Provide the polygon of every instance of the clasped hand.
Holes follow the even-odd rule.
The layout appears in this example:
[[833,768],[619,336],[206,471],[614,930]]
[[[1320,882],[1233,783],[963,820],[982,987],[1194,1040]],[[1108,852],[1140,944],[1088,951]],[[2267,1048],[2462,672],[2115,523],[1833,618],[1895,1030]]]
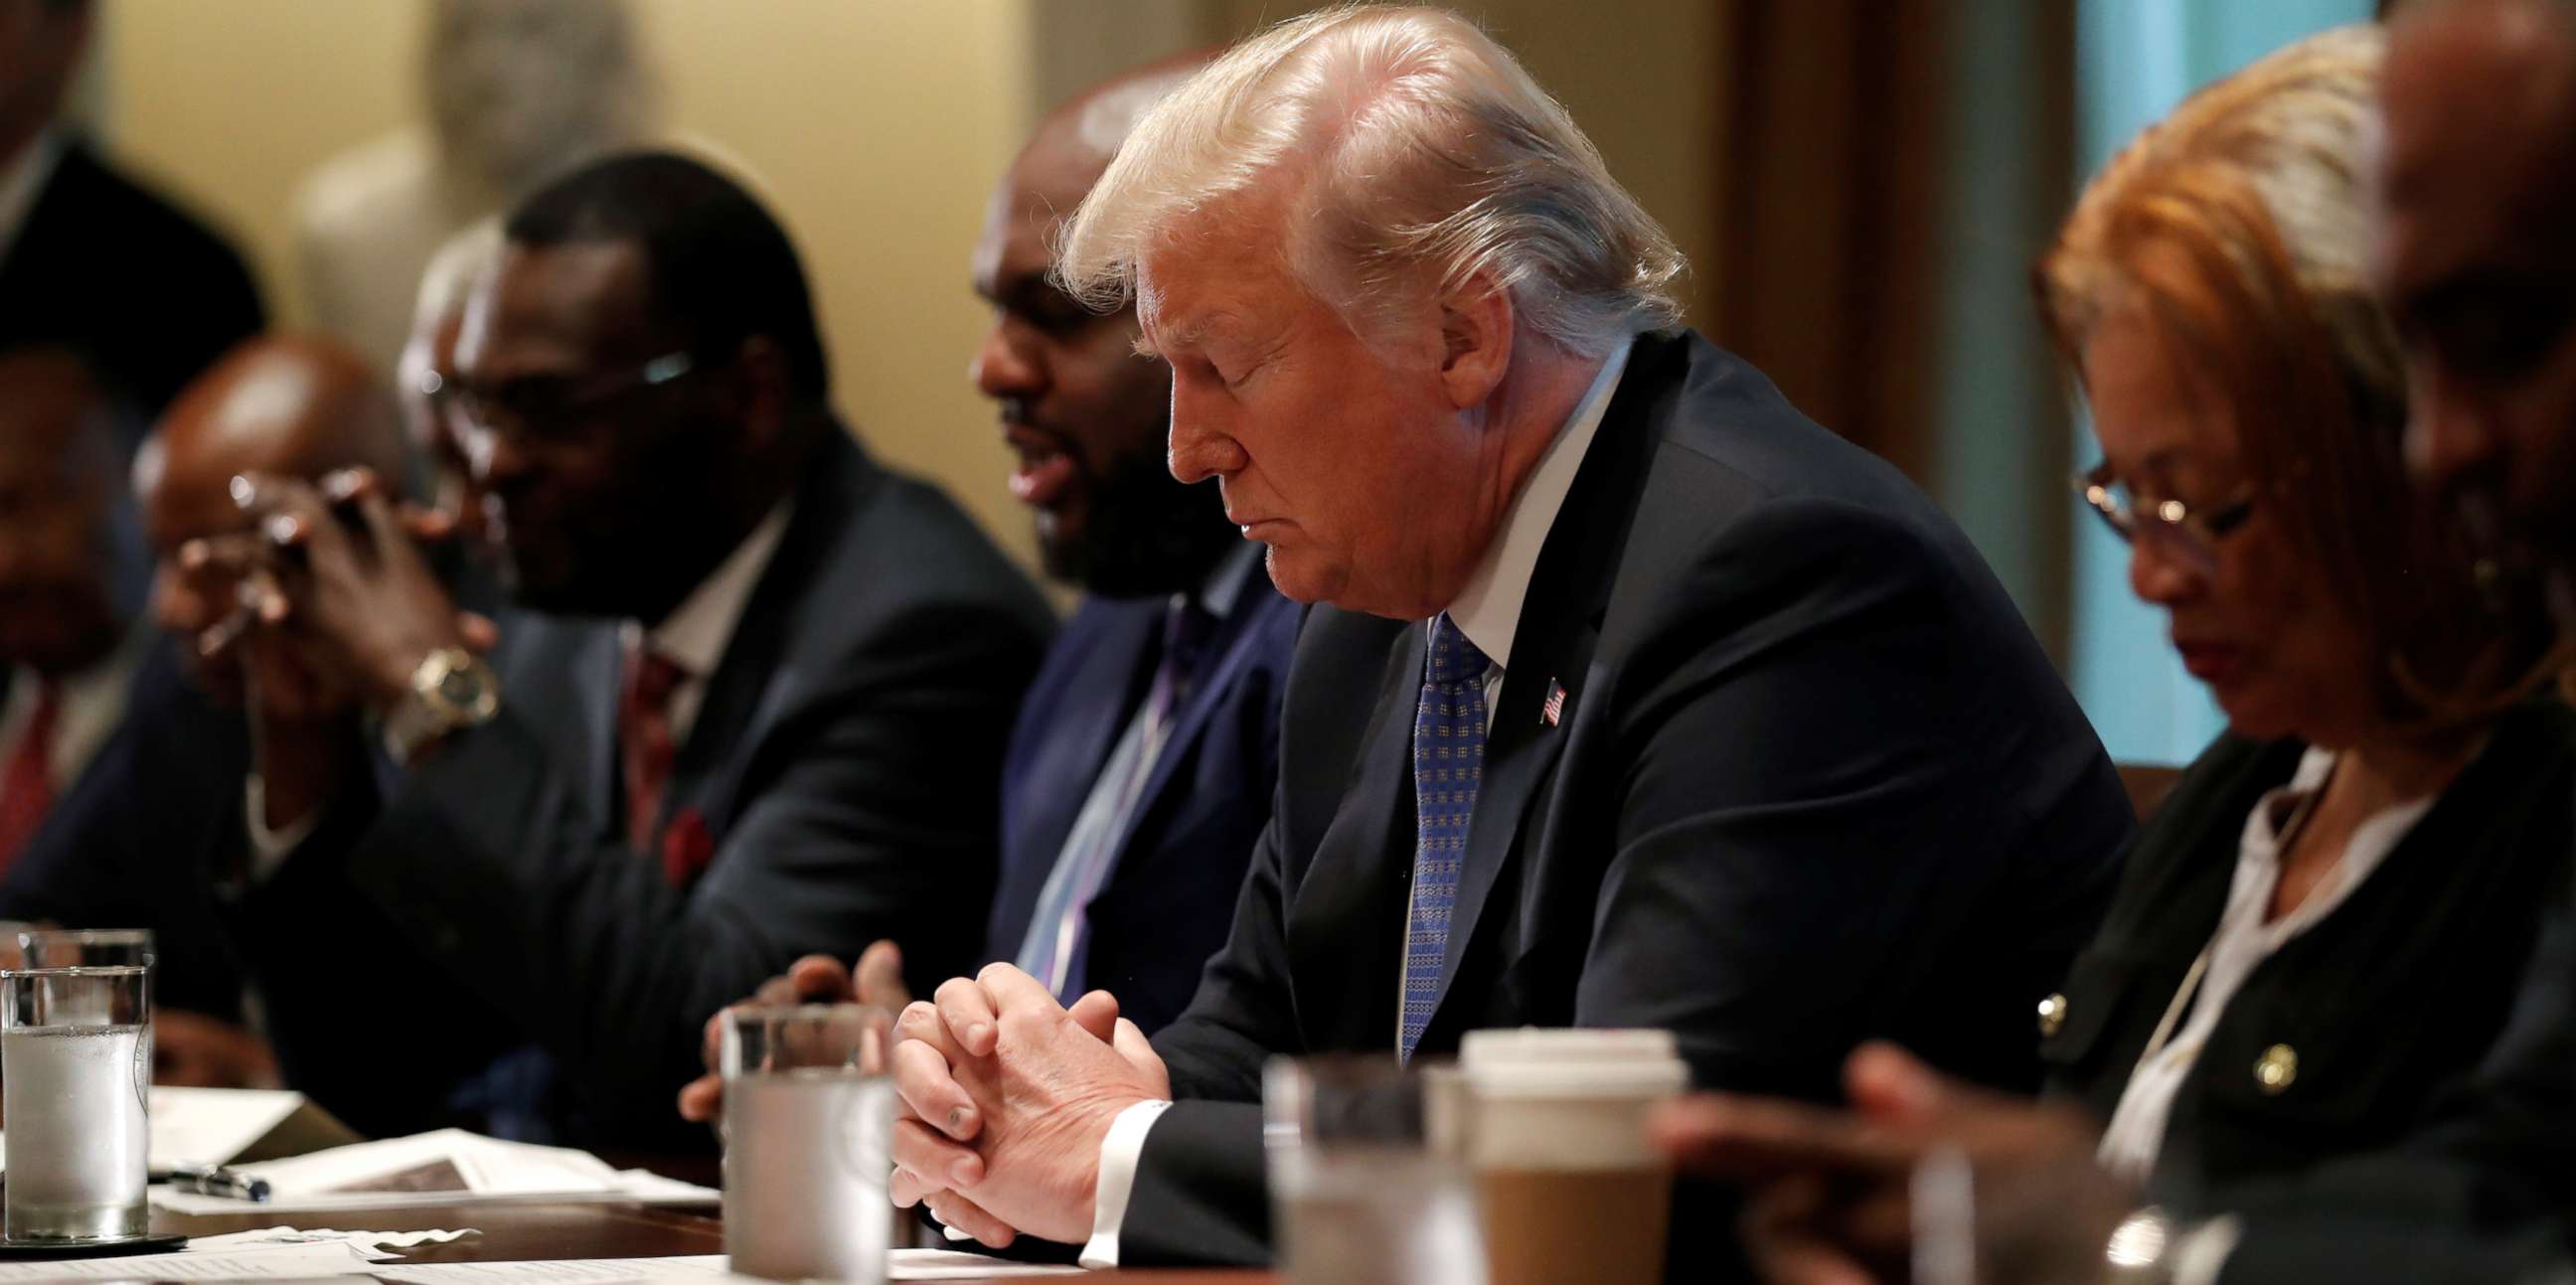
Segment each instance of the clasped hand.
[[934,1001],[909,1004],[900,1016],[893,1058],[900,1104],[893,1142],[892,1197],[900,1207],[924,1202],[941,1222],[993,1248],[1007,1247],[1020,1233],[1078,1245],[1091,1237],[1100,1151],[1113,1120],[1130,1105],[1170,1097],[1169,1076],[1137,1025],[1117,1015],[1117,1001],[1106,992],[1091,992],[1066,1009],[1038,981],[1011,965],[995,963],[971,979],[955,978],[939,987]]

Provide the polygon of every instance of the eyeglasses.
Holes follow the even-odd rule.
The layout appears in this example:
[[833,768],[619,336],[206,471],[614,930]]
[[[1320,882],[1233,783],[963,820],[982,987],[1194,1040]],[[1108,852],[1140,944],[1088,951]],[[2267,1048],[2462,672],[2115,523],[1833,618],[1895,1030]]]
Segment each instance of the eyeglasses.
[[2113,475],[2107,462],[2071,480],[2082,499],[2125,544],[2145,540],[2182,554],[2204,572],[2215,566],[2217,544],[2244,525],[2255,509],[2256,497],[2250,486],[2225,501],[2199,507],[2171,497],[2139,496]]
[[452,403],[473,429],[529,443],[561,442],[586,435],[617,400],[644,390],[667,386],[702,368],[687,351],[668,353],[631,369],[588,376],[530,376],[487,387],[431,371],[422,378],[422,391],[441,403]]

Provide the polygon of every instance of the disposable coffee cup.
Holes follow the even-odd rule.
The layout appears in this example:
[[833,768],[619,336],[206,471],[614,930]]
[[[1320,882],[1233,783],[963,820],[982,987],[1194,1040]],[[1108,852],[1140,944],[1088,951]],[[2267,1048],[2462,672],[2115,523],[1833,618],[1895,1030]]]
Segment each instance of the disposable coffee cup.
[[1463,1144],[1479,1199],[1490,1285],[1543,1285],[1578,1280],[1607,1285],[1657,1285],[1663,1277],[1672,1181],[1667,1163],[1646,1137],[1646,1120],[1654,1106],[1686,1089],[1689,1074],[1669,1031],[1525,1029],[1470,1032],[1464,1039],[1459,1066],[1465,1090]]

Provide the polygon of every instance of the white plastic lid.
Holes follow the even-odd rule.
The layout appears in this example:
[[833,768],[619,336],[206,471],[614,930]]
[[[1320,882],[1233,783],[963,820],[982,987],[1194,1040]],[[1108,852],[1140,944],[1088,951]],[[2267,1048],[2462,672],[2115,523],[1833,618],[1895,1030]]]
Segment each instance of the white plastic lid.
[[1650,1029],[1617,1030],[1523,1028],[1474,1031],[1464,1035],[1459,1066],[1472,1092],[1485,1097],[1654,1098],[1681,1092],[1688,1085],[1689,1068],[1678,1056],[1676,1040],[1669,1031]]

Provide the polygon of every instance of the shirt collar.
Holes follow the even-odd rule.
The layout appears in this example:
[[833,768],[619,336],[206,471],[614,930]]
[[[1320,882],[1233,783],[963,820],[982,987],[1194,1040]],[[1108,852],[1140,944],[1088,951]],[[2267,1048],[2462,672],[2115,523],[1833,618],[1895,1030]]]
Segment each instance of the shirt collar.
[[5,256],[13,245],[60,161],[65,145],[57,130],[48,129],[41,132],[13,158],[0,166],[0,256]]
[[623,631],[630,648],[638,639],[649,639],[652,651],[678,665],[692,679],[703,680],[714,673],[752,593],[781,541],[794,501],[782,499],[715,569],[659,624],[647,632],[630,620]]
[[1522,610],[1542,547],[1612,399],[1628,359],[1630,344],[1614,349],[1512,503],[1499,532],[1447,613],[1467,638],[1497,666],[1507,665]]
[[1231,615],[1262,556],[1262,545],[1246,542],[1219,560],[1196,592],[1194,600],[1209,616],[1221,620]]

